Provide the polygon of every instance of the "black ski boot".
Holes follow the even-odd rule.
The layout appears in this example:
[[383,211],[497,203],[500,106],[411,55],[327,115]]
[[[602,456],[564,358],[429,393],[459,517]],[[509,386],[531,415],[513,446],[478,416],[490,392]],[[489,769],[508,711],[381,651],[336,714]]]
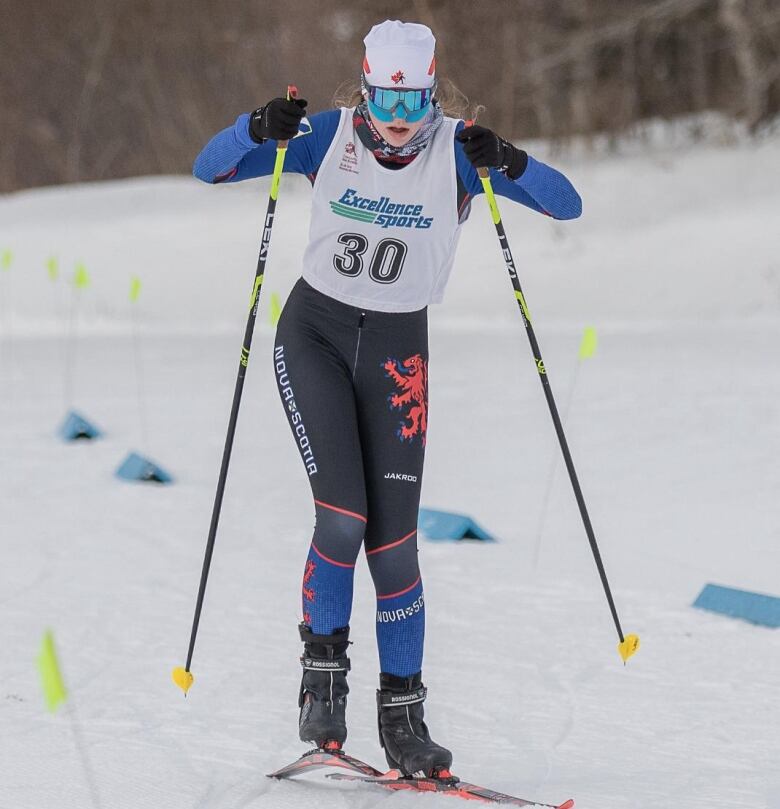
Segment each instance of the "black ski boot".
[[308,626],[302,623],[299,627],[301,638],[304,642],[304,653],[300,659],[303,670],[299,699],[300,714],[299,721],[299,736],[302,741],[314,743],[319,748],[342,746],[347,736],[345,715],[348,690],[347,673],[351,667],[346,653],[349,643],[349,627],[337,630],[332,635],[315,635]]
[[427,727],[423,720],[423,703],[428,692],[421,680],[421,673],[405,678],[383,673],[380,676],[380,688],[377,692],[378,717],[380,744],[384,749],[389,768],[400,770],[405,776],[422,775],[428,777],[448,777],[452,759],[451,752],[432,741]]

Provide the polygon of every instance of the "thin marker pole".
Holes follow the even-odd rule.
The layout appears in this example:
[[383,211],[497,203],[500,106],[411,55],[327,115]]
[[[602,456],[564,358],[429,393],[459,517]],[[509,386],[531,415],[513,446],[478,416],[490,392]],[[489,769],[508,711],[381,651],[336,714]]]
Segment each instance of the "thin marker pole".
[[552,391],[538,342],[533,328],[529,309],[521,288],[506,234],[497,204],[487,168],[478,168],[478,173],[486,195],[501,248],[513,287],[539,377],[552,419],[583,523],[619,639],[618,650],[624,662],[638,649],[639,639],[636,635],[624,636],[581,488]]
[[[551,458],[536,532],[532,565],[532,569],[536,571],[540,559],[541,547],[550,502],[557,474],[559,455],[555,454]],[[572,402],[582,360],[578,360],[572,375],[563,410],[562,424],[568,423]]]
[[138,404],[141,445],[144,451],[149,447],[148,414],[144,373],[140,341],[139,317],[137,297],[137,292],[140,288],[140,283],[134,278],[131,288],[131,311],[132,345],[133,349],[137,399]]

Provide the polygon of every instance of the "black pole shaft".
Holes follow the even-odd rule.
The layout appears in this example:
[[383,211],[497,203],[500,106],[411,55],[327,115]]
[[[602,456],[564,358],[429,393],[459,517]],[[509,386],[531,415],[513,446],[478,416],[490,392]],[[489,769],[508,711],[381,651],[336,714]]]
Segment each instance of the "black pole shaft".
[[550,412],[583,523],[620,641],[623,644],[624,637],[592,525],[552,391],[537,339],[532,326],[529,310],[519,282],[508,240],[500,217],[494,223],[523,321],[544,393]]
[[[245,332],[230,416],[205,553],[187,657],[185,669],[189,673],[193,654],[210,566],[213,553],[237,421],[258,307],[276,206],[276,198],[272,195],[269,199],[250,304],[250,310]],[[287,145],[281,142],[279,147]]]

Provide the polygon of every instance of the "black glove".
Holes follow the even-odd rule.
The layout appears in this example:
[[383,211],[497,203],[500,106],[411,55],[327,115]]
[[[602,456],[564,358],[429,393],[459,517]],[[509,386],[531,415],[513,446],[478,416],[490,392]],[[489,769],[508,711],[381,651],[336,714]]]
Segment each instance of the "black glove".
[[458,141],[462,143],[465,154],[475,168],[483,167],[494,168],[504,172],[509,179],[514,180],[521,176],[526,169],[528,158],[527,153],[501,138],[489,129],[477,125],[473,125],[463,129],[456,137]]
[[256,143],[262,143],[269,139],[278,140],[290,140],[298,133],[299,125],[306,112],[307,101],[303,99],[288,100],[280,97],[272,100],[252,113],[249,122],[249,135]]

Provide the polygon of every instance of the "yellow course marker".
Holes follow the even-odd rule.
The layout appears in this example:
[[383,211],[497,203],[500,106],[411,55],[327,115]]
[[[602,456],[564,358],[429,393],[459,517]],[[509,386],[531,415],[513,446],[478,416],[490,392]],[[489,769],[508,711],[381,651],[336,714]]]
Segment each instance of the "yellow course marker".
[[0,268],[5,271],[9,270],[13,262],[13,252],[9,249],[5,249],[0,255]]
[[133,276],[131,279],[129,295],[130,302],[135,302],[139,299],[142,284],[140,278]]
[[78,289],[83,289],[89,286],[90,282],[90,277],[83,263],[80,262],[76,264],[73,280],[74,286]]
[[618,644],[618,651],[624,663],[640,648],[640,640],[638,635],[634,634],[630,634],[624,637],[623,642]]
[[271,294],[270,303],[270,312],[269,316],[271,325],[275,327],[277,324],[281,315],[282,309],[281,300],[278,293],[275,292]]
[[39,655],[37,660],[42,686],[47,707],[50,712],[55,712],[61,703],[65,702],[67,696],[58,663],[52,631],[47,629],[43,638]]
[[50,280],[53,282],[57,281],[59,274],[59,264],[57,256],[50,256],[45,263],[46,269]]
[[184,692],[185,696],[192,685],[194,680],[193,675],[182,667],[177,667],[173,669],[172,676],[173,682]]
[[596,351],[598,342],[597,335],[594,327],[588,326],[584,331],[579,350],[579,359],[587,359],[593,357]]

